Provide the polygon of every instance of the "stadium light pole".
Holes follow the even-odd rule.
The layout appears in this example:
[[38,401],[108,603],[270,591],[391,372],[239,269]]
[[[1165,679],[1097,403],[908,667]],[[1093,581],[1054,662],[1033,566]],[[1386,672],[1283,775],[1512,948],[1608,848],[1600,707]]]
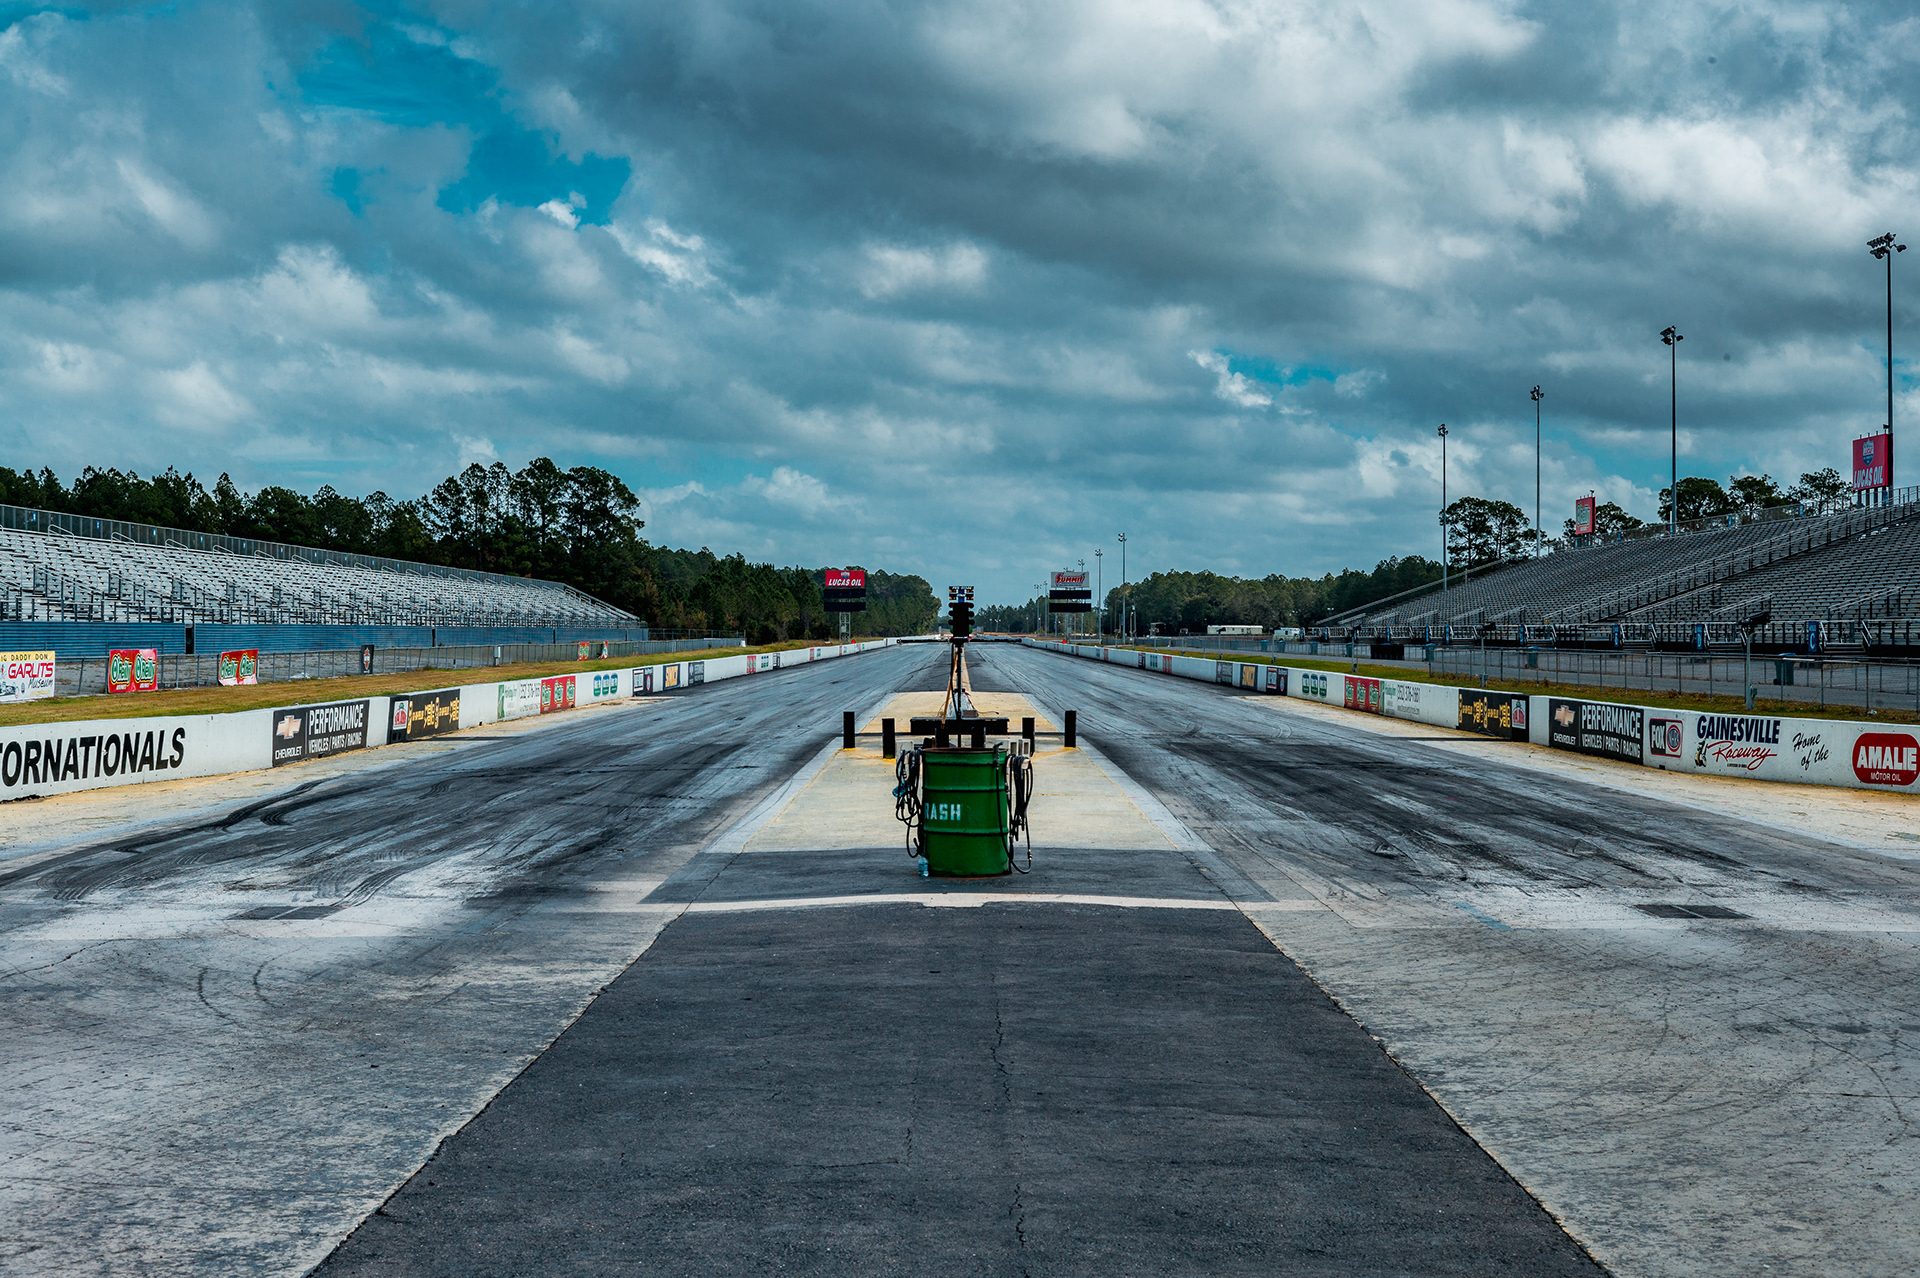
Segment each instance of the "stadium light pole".
[[1535,557],[1539,557],[1541,542],[1541,433],[1540,402],[1543,397],[1543,391],[1537,383],[1529,393],[1536,408],[1536,494]]
[[[1042,633],[1051,635],[1051,627],[1050,604],[1043,615]],[[1036,598],[1041,599],[1047,599],[1047,586],[1037,582],[1034,587],[1037,593]]]
[[1677,345],[1685,338],[1671,325],[1661,332],[1661,339],[1670,349],[1670,410],[1671,414],[1670,435],[1671,461],[1670,496],[1670,535],[1677,533],[1678,495],[1677,482]]
[[[1084,558],[1079,558],[1077,561],[1077,565],[1083,577],[1084,575]],[[1076,624],[1076,634],[1077,632],[1077,622]]]
[[1096,547],[1097,579],[1095,615],[1096,619],[1097,641],[1103,647],[1105,643],[1103,577],[1103,549]]
[[1127,640],[1130,621],[1128,580],[1126,564],[1126,544],[1129,536],[1123,532],[1117,535],[1122,555],[1123,589],[1123,599],[1120,622],[1120,637],[1123,643]]
[[1886,261],[1886,274],[1887,394],[1886,430],[1888,435],[1886,490],[1890,499],[1893,482],[1891,438],[1893,427],[1893,363],[1892,330],[1891,263],[1896,253],[1905,251],[1907,246],[1895,243],[1895,235],[1890,232],[1869,242],[1869,247],[1873,257]]
[[1443,484],[1442,505],[1439,518],[1442,529],[1443,571],[1443,594],[1449,589],[1448,576],[1447,499],[1447,477],[1446,440],[1449,430],[1443,422],[1437,430],[1442,446],[1443,472]]

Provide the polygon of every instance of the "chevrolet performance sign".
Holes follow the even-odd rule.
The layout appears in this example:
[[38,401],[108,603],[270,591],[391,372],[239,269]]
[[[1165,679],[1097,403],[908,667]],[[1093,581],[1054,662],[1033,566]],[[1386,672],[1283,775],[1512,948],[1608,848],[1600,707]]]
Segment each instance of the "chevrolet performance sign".
[[275,710],[272,715],[271,766],[279,766],[366,748],[369,701],[357,701]]
[[1640,764],[1644,762],[1645,712],[1641,707],[1569,699],[1553,698],[1549,701],[1548,730],[1550,747]]

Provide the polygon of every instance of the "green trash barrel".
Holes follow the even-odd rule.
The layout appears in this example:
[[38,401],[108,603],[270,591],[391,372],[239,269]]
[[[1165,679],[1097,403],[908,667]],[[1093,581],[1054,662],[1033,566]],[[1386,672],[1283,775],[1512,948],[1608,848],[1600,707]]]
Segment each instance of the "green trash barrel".
[[1004,745],[982,750],[926,748],[922,751],[924,805],[922,811],[923,854],[930,874],[950,876],[992,876],[1010,873],[1009,846],[1010,805],[1007,784],[1007,755]]

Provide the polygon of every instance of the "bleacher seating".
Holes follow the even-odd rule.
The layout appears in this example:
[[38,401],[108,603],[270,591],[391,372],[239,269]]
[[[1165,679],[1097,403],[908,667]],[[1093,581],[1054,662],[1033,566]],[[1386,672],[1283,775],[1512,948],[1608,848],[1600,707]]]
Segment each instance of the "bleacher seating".
[[1503,565],[1437,588],[1377,602],[1330,619],[1327,627],[1357,638],[1416,638],[1428,628],[1496,626],[1511,638],[1529,628],[1562,630],[1619,625],[1633,627],[1641,639],[1659,639],[1651,630],[1707,623],[1719,629],[1766,610],[1776,626],[1873,618],[1920,618],[1920,500],[1891,505],[1844,508],[1833,512],[1650,535],[1595,546],[1561,550],[1538,559]]
[[634,616],[561,583],[139,525],[0,506],[0,620],[440,626],[568,626],[632,623]]

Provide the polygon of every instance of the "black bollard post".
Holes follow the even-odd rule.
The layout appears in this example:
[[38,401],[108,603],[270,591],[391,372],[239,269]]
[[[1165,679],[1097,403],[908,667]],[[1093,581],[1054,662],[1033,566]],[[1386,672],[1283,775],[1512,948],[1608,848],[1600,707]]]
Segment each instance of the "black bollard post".
[[976,723],[971,730],[971,747],[976,750],[983,750],[985,746],[985,734],[984,725]]
[[895,719],[885,717],[882,721],[883,749],[883,757],[891,759],[896,757],[896,732]]
[[853,711],[845,711],[843,715],[843,744],[841,748],[851,750],[855,745],[855,716]]
[[947,748],[950,744],[949,732],[947,721],[942,719],[936,727],[935,745],[939,748]]
[[1022,735],[1025,739],[1031,752],[1035,739],[1035,718],[1025,716],[1022,720]]
[[1064,747],[1071,749],[1077,747],[1077,712],[1073,710],[1066,710],[1064,716]]

